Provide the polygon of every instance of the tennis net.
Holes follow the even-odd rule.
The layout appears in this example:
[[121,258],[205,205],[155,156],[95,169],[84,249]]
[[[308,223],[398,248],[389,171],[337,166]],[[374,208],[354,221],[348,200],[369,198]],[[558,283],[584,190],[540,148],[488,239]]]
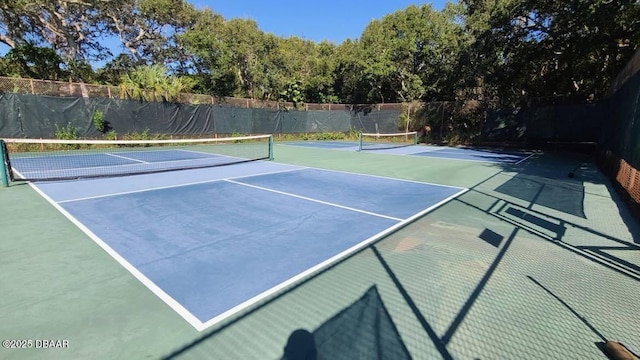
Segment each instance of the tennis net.
[[240,137],[197,139],[153,140],[60,140],[38,139],[0,139],[4,166],[3,177],[11,181],[46,181],[121,176],[221,166],[252,161],[273,159],[273,139],[271,135],[256,135]]
[[409,146],[417,144],[417,132],[409,132],[405,133],[391,133],[387,134],[373,133],[359,133],[358,150],[373,150],[388,149]]

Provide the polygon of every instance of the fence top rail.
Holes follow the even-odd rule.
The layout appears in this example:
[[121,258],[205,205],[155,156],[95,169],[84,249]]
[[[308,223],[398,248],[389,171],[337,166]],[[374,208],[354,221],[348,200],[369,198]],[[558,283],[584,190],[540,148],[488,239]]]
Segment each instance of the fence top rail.
[[[0,92],[22,93],[34,95],[39,95],[71,97],[126,99],[131,99],[124,87],[111,85],[82,83],[67,81],[46,80],[26,78],[4,77],[0,76]],[[205,104],[211,104],[244,108],[266,108],[290,110],[321,110],[370,111],[397,110],[410,105],[402,103],[358,104],[324,103],[298,103],[244,98],[226,97],[219,97],[205,94],[181,93],[172,101],[178,103]],[[149,101],[166,101],[166,94],[149,90],[141,95]]]

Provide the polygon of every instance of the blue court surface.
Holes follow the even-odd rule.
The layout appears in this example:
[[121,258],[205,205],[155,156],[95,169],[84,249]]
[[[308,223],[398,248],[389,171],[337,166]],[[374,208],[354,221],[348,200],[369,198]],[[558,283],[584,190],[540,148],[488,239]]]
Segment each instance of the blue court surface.
[[[453,160],[460,160],[481,162],[515,164],[519,163],[529,158],[531,154],[520,152],[506,152],[491,150],[485,150],[466,148],[438,147],[423,147],[419,149],[422,146],[412,146],[409,153],[404,153],[405,155],[416,156],[420,156]],[[391,149],[391,153],[397,153],[403,150]]]
[[466,191],[462,188],[259,161],[231,166],[114,178],[36,183],[31,185],[124,267],[198,330],[202,330],[253,304],[379,239]]
[[[425,157],[445,159],[471,161],[493,163],[517,164],[529,158],[532,154],[524,152],[508,152],[467,148],[459,148],[438,146],[418,145],[401,146],[394,148],[385,148],[383,144],[381,149],[375,149],[375,145],[371,145],[372,148],[362,151],[374,153]],[[300,142],[288,142],[284,145],[308,147],[338,150],[349,151],[358,151],[358,142],[324,141],[304,141]]]

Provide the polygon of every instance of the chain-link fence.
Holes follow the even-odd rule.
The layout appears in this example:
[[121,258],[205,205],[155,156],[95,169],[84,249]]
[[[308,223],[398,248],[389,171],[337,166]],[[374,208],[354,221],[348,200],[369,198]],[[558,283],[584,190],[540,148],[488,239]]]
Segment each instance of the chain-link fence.
[[600,138],[601,149],[598,160],[599,166],[614,182],[622,191],[623,196],[628,199],[632,209],[640,218],[640,169],[640,129],[640,64],[640,50],[634,57],[616,79],[611,88],[611,95],[605,103],[606,109],[606,122],[602,127]]
[[[131,98],[124,87],[82,83],[6,77],[0,77],[0,93],[11,93],[68,97],[99,98],[139,100]],[[171,99],[167,94],[158,94],[153,91],[146,91],[142,90],[139,95],[141,99],[169,99],[169,102],[195,104],[217,104],[221,106],[244,108],[271,109],[296,110],[349,110],[354,106],[350,104],[322,104],[302,103],[298,104],[290,102],[227,97],[219,97],[203,94],[182,93]],[[401,104],[379,104],[372,107],[378,110],[401,108]]]
[[598,141],[605,107],[600,104],[564,104],[512,109],[502,108],[496,103],[486,101],[469,100],[463,101],[436,102],[403,104],[399,124],[400,130],[419,131],[420,142],[447,144],[472,144],[492,146],[509,146],[543,148],[555,148],[561,143],[574,150],[580,150],[580,144],[594,144]]
[[[186,129],[204,129],[217,132],[256,132],[289,133],[362,131],[380,133],[418,131],[421,143],[458,144],[510,145],[525,147],[544,147],[547,143],[597,142],[601,119],[601,106],[596,104],[571,105],[559,103],[552,106],[535,106],[517,109],[503,109],[493,102],[475,100],[376,104],[365,105],[296,103],[226,97],[221,98],[203,94],[182,93],[170,99],[165,93],[136,94],[142,99],[154,99],[159,102],[142,101],[155,110],[154,116],[168,115],[169,119],[153,118],[143,119],[141,114],[149,113],[142,110],[129,113],[119,110],[140,107],[140,99],[130,99],[131,93],[124,87],[29,79],[0,77],[0,93],[59,97],[59,102],[47,98],[47,109],[41,109],[37,118],[21,119],[5,118],[8,127],[25,128],[16,124],[27,121],[33,124],[57,118],[56,111],[65,113],[68,119],[78,121],[95,109],[105,108],[105,115],[113,124],[121,124],[120,128],[134,131],[133,123],[148,124],[141,129],[164,129],[182,132]],[[83,100],[87,105],[82,114],[55,108],[71,101],[70,97]],[[186,119],[187,123],[165,126],[156,125],[176,119]],[[48,136],[39,129],[38,133],[20,133],[21,137]],[[204,125],[190,126],[196,113]],[[117,118],[112,118],[109,109],[119,109]],[[24,101],[35,104],[44,100],[29,99]],[[15,110],[0,109],[9,115]],[[137,100],[127,104],[125,100]]]

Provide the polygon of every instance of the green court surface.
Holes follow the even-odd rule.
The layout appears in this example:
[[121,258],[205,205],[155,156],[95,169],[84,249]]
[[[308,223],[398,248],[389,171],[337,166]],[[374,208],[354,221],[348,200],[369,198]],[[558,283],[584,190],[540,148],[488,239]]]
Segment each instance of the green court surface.
[[[320,357],[338,354],[343,358],[486,359],[606,359],[597,344],[612,339],[640,349],[640,225],[633,219],[607,180],[590,161],[582,164],[572,179],[566,175],[585,159],[575,155],[538,153],[520,164],[498,164],[275,145],[275,162],[463,187],[470,190],[403,228],[334,265],[279,292],[232,317],[203,331],[196,330],[28,185],[20,184],[0,189],[1,261],[0,334],[3,340],[67,340],[69,345],[61,348],[0,349],[0,359],[281,359],[286,350],[315,347]],[[314,334],[315,346],[301,341],[287,347],[289,337],[301,328]]]

